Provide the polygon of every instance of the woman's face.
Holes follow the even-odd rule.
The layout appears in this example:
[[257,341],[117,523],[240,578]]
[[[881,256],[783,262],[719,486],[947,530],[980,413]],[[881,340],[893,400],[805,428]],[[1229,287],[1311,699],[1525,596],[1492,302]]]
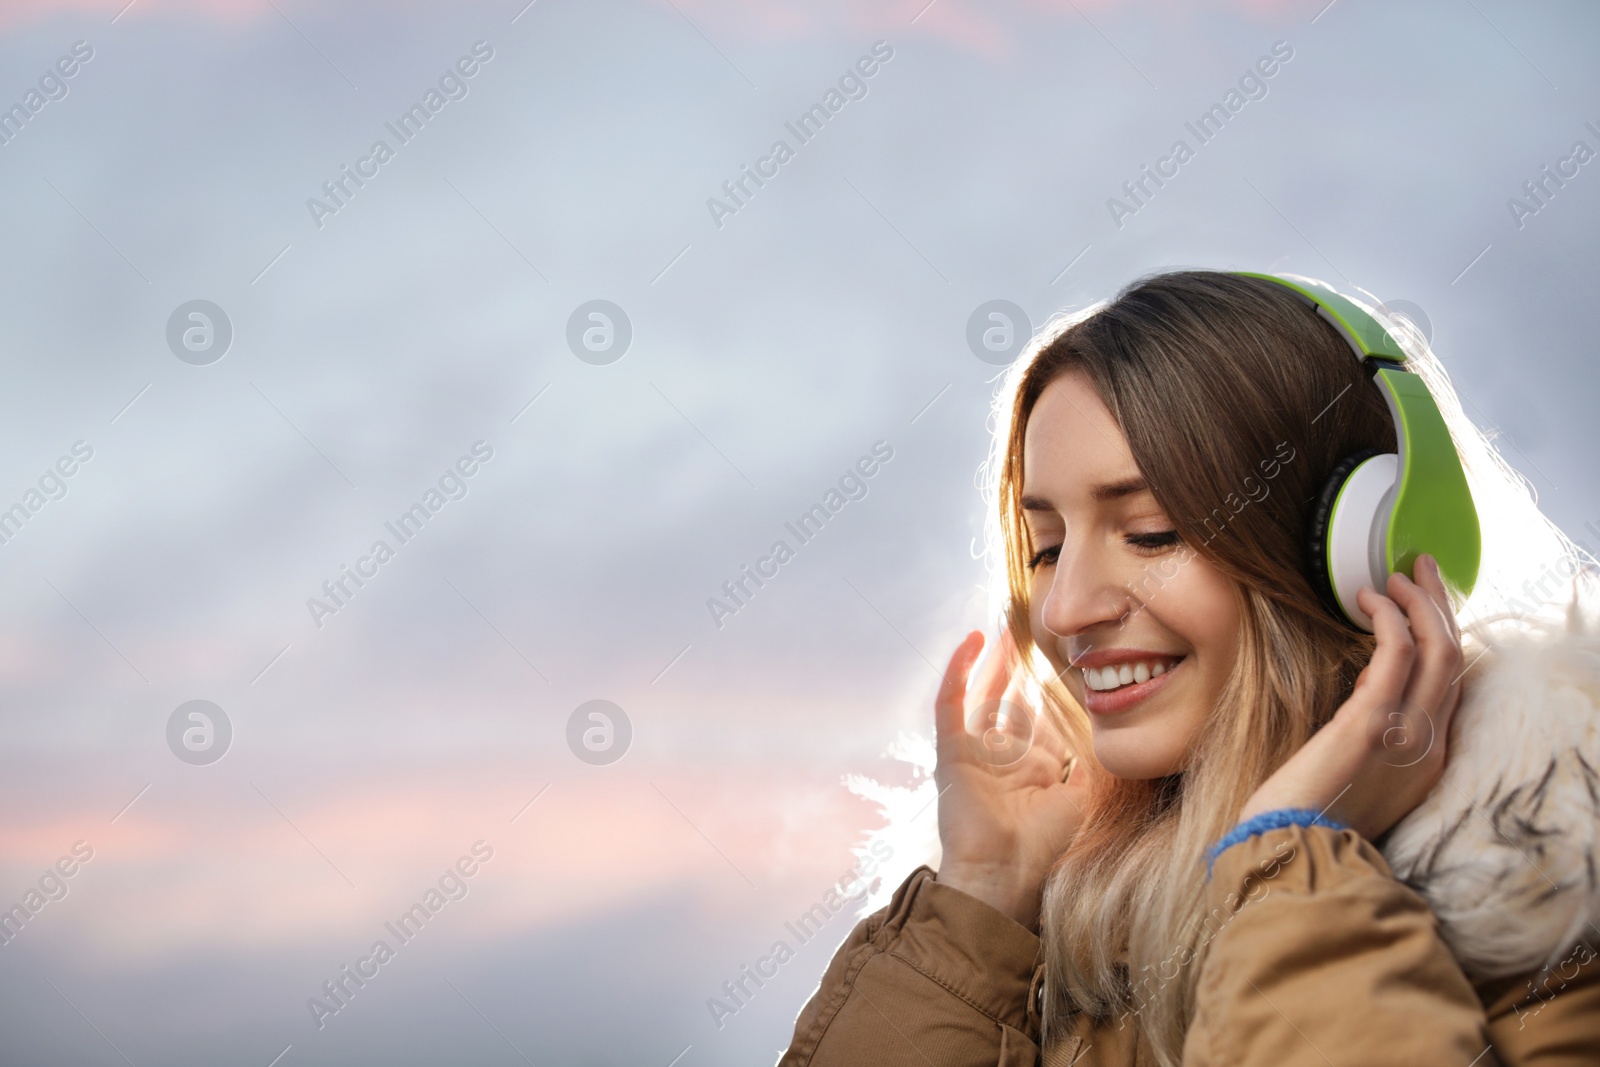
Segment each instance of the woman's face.
[[1023,507],[1031,542],[1030,614],[1035,640],[1091,720],[1095,754],[1101,764],[1118,778],[1149,779],[1183,770],[1190,747],[1233,667],[1239,646],[1240,612],[1232,583],[1183,543],[1145,485],[1118,425],[1084,373],[1070,370],[1049,383],[1038,399],[1025,429]]

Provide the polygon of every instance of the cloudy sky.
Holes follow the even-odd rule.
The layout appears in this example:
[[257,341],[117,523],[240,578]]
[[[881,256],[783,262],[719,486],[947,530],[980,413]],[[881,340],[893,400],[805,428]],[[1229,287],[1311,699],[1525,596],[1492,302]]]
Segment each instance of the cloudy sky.
[[[0,279],[0,536],[0,906],[39,905],[0,952],[0,1034],[8,1064],[770,1064],[852,916],[843,911],[731,1017],[706,1006],[838,880],[881,812],[843,784],[852,772],[905,783],[908,767],[884,754],[902,730],[926,729],[938,669],[963,631],[985,623],[978,472],[998,367],[968,346],[968,317],[988,300],[1012,301],[1037,325],[1158,268],[1293,270],[1420,308],[1459,390],[1565,531],[1598,547],[1593,296],[1600,198],[1600,117],[1591,5],[1458,0],[1382,6],[1363,0],[1144,1],[409,0],[14,0],[0,14]],[[797,550],[729,616],[707,606],[782,538]],[[785,530],[842,482],[851,498],[808,544]],[[386,928],[433,889],[445,903],[410,941]],[[1192,149],[1160,187],[1124,193],[1182,140]],[[341,1004],[322,989],[347,966],[377,970]],[[1203,144],[1189,128],[1217,104],[1230,116]],[[902,852],[883,868],[893,883],[918,861]],[[610,731],[580,707],[608,700]]]

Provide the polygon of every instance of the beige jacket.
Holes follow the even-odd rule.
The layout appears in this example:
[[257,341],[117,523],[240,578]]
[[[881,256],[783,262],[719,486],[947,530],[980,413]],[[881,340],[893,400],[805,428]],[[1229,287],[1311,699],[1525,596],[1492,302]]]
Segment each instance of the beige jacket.
[[[1342,1065],[1592,1067],[1600,1063],[1600,968],[1594,938],[1582,940],[1563,966],[1474,988],[1441,938],[1433,914],[1421,896],[1394,879],[1380,852],[1352,831],[1318,827],[1275,829],[1229,848],[1218,857],[1207,890],[1207,908],[1226,918],[1201,969],[1195,1011],[1184,1048],[1185,1067],[1322,1067]],[[1040,946],[1038,936],[978,899],[943,885],[922,865],[903,882],[888,906],[861,921],[840,948],[801,1015],[779,1067],[941,1067],[952,1065],[1015,1067],[1129,1067],[1151,1063],[1130,1018],[1099,1023],[1080,1016],[1067,1039],[1041,1051],[1039,1044]]]

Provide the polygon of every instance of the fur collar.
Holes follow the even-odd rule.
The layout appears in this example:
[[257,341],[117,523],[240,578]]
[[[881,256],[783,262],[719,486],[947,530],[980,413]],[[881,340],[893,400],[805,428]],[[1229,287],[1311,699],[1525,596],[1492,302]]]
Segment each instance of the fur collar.
[[1564,621],[1471,627],[1463,639],[1469,665],[1452,728],[1444,777],[1424,802],[1389,833],[1380,847],[1395,873],[1427,899],[1439,921],[1442,934],[1470,979],[1481,981],[1552,965],[1579,940],[1600,943],[1600,855],[1600,629],[1584,618],[1575,596]]

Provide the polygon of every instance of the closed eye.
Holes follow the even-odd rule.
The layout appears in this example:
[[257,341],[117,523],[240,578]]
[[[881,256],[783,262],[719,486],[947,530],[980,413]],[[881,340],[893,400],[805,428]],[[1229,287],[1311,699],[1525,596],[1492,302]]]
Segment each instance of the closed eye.
[[[1128,534],[1123,537],[1124,542],[1142,554],[1155,554],[1179,544],[1181,538],[1175,530]],[[1026,566],[1030,572],[1043,565],[1055,563],[1059,557],[1060,545],[1053,545],[1040,550],[1027,561]]]
[[1153,553],[1177,545],[1180,539],[1178,533],[1174,530],[1124,535],[1124,542],[1140,551]]
[[1030,572],[1046,562],[1054,563],[1059,555],[1060,544],[1042,549],[1027,561],[1026,567]]

